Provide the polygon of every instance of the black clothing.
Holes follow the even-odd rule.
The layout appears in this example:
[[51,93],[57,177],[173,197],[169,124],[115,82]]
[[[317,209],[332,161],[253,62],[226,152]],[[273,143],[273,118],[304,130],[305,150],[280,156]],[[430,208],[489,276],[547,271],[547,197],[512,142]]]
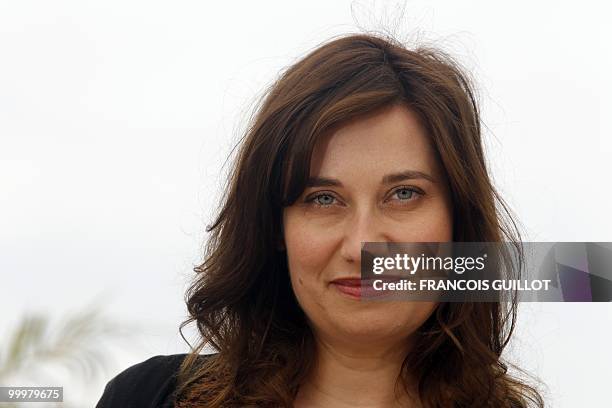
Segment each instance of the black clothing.
[[[158,355],[130,367],[121,372],[108,382],[100,399],[95,408],[173,408],[175,397],[176,377],[180,365],[187,354],[175,354],[173,355]],[[208,355],[200,355],[200,358],[206,358]]]

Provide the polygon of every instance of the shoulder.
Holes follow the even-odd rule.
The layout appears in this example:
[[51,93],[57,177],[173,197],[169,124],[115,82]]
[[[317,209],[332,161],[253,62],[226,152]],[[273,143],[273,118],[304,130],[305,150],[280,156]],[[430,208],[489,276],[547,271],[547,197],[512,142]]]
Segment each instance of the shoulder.
[[[108,382],[100,399],[95,408],[118,407],[158,407],[167,400],[174,390],[176,383],[176,376],[181,363],[188,354],[174,354],[172,355],[158,355],[129,367],[118,374]],[[207,357],[201,354],[202,358]]]

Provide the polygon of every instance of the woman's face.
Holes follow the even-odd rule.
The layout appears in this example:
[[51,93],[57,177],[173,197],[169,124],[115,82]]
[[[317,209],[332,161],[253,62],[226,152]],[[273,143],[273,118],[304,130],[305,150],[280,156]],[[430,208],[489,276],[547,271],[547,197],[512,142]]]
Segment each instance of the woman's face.
[[[347,341],[400,341],[414,332],[429,316],[435,308],[435,302],[383,301],[365,302],[340,290],[332,281],[341,278],[360,278],[362,242],[447,242],[452,240],[452,204],[443,171],[425,132],[414,113],[403,105],[396,105],[350,122],[319,141],[313,152],[310,173],[311,182],[297,201],[283,211],[284,241],[292,287],[316,334]],[[408,175],[404,178],[397,176],[403,173]]]

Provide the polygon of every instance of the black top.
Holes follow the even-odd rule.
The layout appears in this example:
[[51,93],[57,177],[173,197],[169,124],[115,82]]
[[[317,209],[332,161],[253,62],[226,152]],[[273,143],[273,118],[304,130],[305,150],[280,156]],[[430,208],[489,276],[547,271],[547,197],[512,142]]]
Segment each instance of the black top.
[[[174,406],[176,381],[176,377],[180,365],[187,354],[176,354],[172,355],[158,355],[130,367],[121,372],[108,382],[100,399],[95,408],[145,408],[149,407],[162,408],[170,408]],[[207,355],[199,355],[203,358]]]

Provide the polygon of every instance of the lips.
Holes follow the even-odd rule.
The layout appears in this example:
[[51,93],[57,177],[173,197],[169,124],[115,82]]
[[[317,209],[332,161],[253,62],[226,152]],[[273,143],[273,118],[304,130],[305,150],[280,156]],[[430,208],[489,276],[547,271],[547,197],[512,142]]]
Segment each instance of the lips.
[[386,294],[386,291],[374,289],[373,284],[375,280],[381,280],[387,282],[395,282],[400,280],[402,278],[395,276],[380,276],[382,277],[364,279],[356,278],[341,278],[333,280],[331,284],[344,294],[354,298],[371,297],[382,296]]
[[402,279],[402,277],[390,275],[380,276],[380,277],[364,279],[358,278],[341,278],[333,280],[331,283],[348,286],[361,286],[370,285],[376,280],[380,280],[386,282],[396,282]]
[[[362,280],[359,278],[344,278],[340,279],[337,279],[331,282],[333,283],[341,285],[350,286],[360,286],[362,285]],[[363,282],[367,283],[366,279]]]

